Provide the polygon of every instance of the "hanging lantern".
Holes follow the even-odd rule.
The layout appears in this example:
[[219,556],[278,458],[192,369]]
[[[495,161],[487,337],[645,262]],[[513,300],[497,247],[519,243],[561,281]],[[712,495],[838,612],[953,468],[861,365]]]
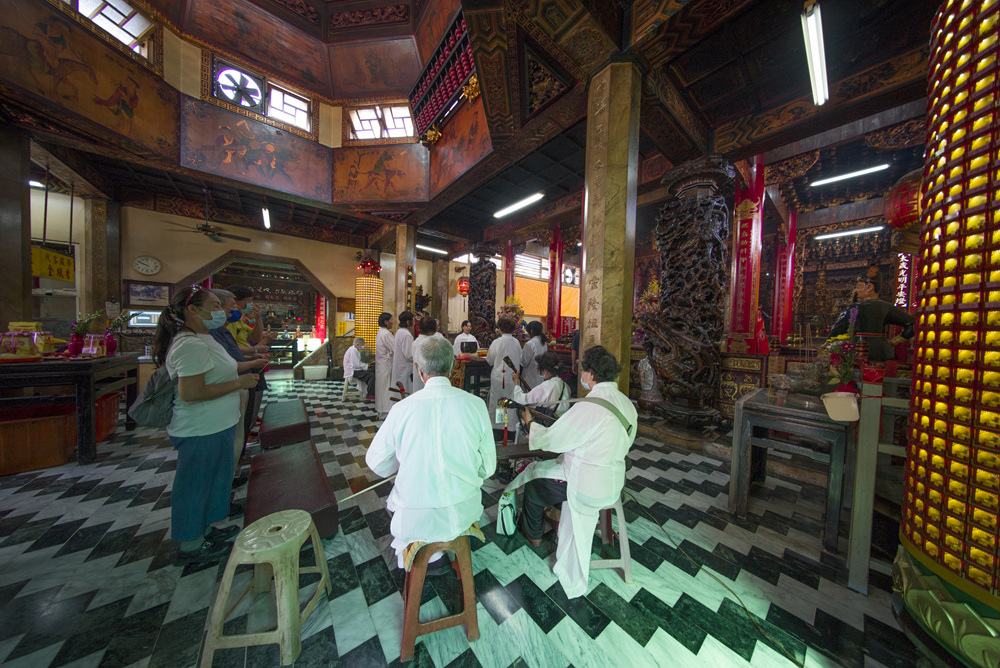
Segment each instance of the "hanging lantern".
[[463,276],[458,279],[458,293],[462,296],[468,296],[470,289],[470,281],[468,277]]
[[921,204],[920,198],[923,168],[919,168],[905,175],[890,189],[885,198],[884,215],[887,222],[895,229],[901,230],[920,220]]

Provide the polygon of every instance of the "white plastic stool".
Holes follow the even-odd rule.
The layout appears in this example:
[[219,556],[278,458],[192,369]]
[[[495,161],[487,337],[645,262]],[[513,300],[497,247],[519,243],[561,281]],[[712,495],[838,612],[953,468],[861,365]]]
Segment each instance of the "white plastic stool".
[[[613,537],[617,536],[620,547],[620,559],[609,559],[591,560],[590,569],[609,568],[622,568],[624,583],[632,584],[630,551],[627,534],[627,529],[622,502],[620,498],[614,505],[600,511],[598,527],[601,534],[602,543],[610,545]],[[617,514],[618,530],[617,534],[611,528],[611,513],[612,509]]]
[[359,397],[364,400],[367,387],[363,390],[362,387],[363,383],[352,376],[351,378],[345,378],[342,392],[341,401],[346,401],[349,387],[353,383],[354,388],[358,393]]
[[[318,602],[323,590],[330,596],[332,587],[320,537],[309,513],[302,510],[285,510],[263,517],[244,529],[236,539],[220,584],[220,588],[211,613],[206,623],[206,636],[200,666],[206,668],[212,665],[214,652],[219,649],[279,643],[281,665],[292,664],[301,652],[301,627]],[[275,630],[249,634],[223,635],[223,624],[250,589],[255,596],[269,591],[272,577],[275,583],[277,626]],[[251,583],[231,606],[227,607],[236,567],[242,564],[254,564],[254,571]],[[321,575],[316,592],[299,615],[299,575],[303,573],[316,573]],[[301,547],[311,537],[316,567],[300,567],[299,558]]]

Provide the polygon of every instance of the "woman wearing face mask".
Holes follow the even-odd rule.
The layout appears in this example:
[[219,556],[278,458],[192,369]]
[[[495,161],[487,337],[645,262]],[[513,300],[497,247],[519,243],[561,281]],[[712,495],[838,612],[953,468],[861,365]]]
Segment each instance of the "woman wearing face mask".
[[226,324],[227,315],[217,295],[194,284],[178,291],[159,319],[153,345],[153,359],[157,366],[166,365],[170,376],[178,381],[171,422],[166,428],[172,444],[178,453],[172,495],[171,537],[182,543],[175,564],[217,562],[229,552],[229,544],[224,540],[237,534],[238,528],[217,529],[211,526],[228,518],[233,465],[233,442],[236,424],[240,417],[239,390],[255,386],[259,377],[254,373],[238,376],[237,363],[208,332]]

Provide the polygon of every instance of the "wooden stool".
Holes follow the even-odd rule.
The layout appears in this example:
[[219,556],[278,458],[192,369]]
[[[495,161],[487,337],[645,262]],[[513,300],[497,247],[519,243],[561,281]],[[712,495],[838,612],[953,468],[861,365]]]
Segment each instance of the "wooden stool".
[[363,400],[365,397],[365,390],[367,390],[367,385],[364,391],[362,388],[363,384],[352,376],[351,378],[344,378],[344,385],[342,390],[341,401],[346,401],[350,386],[353,384],[355,392],[356,390],[359,397]]
[[[451,541],[430,543],[422,545],[414,557],[410,570],[406,573],[403,595],[404,603],[404,620],[400,659],[403,663],[413,658],[416,638],[421,635],[465,624],[468,641],[478,640],[479,635],[474,583],[471,562],[469,535],[463,535]],[[427,564],[431,556],[441,551],[452,551],[455,555],[455,560],[452,565],[462,584],[464,605],[461,613],[425,623],[419,623],[419,611]]]
[[[333,591],[320,537],[309,513],[302,510],[284,510],[261,518],[244,529],[236,539],[225,569],[215,603],[206,625],[206,637],[200,665],[204,668],[211,667],[214,652],[218,649],[278,643],[280,650],[281,665],[291,664],[301,652],[301,626],[315,607],[324,588],[329,596]],[[276,630],[249,634],[223,635],[223,626],[227,618],[251,588],[254,596],[270,591],[271,578],[275,581],[277,616]],[[253,580],[231,607],[227,607],[235,570],[240,564],[254,564]],[[299,610],[299,573],[316,573],[321,575],[316,592],[300,615]],[[300,549],[308,539],[312,540],[316,566],[300,568],[299,557]]]
[[[621,498],[616,502],[612,507],[601,510],[598,526],[603,544],[610,544],[613,538],[617,536],[620,547],[620,559],[610,559],[592,560],[589,567],[593,569],[604,568],[622,568],[624,583],[632,584],[630,552],[627,535],[627,528]],[[617,534],[612,530],[611,515],[613,509],[617,515],[618,523],[618,530]]]

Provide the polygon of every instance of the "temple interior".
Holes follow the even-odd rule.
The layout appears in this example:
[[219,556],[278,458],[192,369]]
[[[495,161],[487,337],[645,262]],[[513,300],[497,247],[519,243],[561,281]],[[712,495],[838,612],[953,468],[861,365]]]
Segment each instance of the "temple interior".
[[[0,0],[0,666],[496,666],[1000,666],[1000,0]],[[602,509],[585,594],[569,597],[559,567],[566,517],[538,541],[501,529],[507,487],[528,460],[535,427],[494,403],[492,346],[509,320],[521,348],[539,325],[568,393],[586,396],[584,353],[600,345],[622,368],[608,383],[638,411],[617,510]],[[380,314],[391,314],[397,354],[405,312],[455,342],[450,384],[487,401],[500,462],[482,484],[481,537],[440,576],[397,568],[389,494],[365,456],[397,402],[417,393],[379,376]],[[233,572],[225,559],[185,562],[186,542],[174,540],[179,451],[164,426],[137,423],[127,408],[155,384],[161,331],[178,295],[219,289],[236,292],[229,322],[251,332],[240,346],[266,380],[242,397],[230,516]],[[275,510],[307,516],[296,568],[257,561],[246,535]],[[367,385],[347,364],[352,354],[375,367]],[[436,631],[416,624],[460,614],[459,624]]]

